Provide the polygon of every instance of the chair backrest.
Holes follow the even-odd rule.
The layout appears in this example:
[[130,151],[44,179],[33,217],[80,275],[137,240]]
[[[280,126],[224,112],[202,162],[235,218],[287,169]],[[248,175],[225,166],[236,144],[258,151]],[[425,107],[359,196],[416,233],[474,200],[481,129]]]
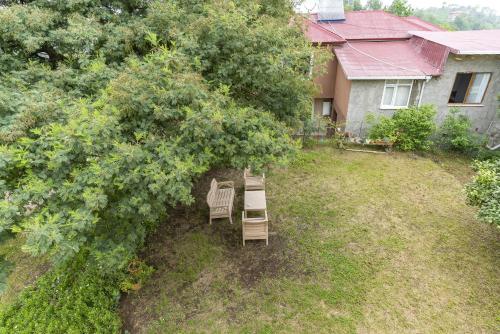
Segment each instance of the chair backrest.
[[207,195],[207,203],[210,207],[212,204],[216,194],[218,186],[216,179],[212,179],[210,189]]
[[244,171],[244,179],[245,179],[250,176],[251,176],[251,172],[249,168],[245,168]]

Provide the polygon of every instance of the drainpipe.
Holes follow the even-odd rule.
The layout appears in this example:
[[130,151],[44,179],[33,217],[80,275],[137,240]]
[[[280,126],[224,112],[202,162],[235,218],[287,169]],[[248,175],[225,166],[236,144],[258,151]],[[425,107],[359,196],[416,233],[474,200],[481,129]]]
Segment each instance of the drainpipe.
[[422,106],[421,105],[421,103],[424,92],[426,82],[431,81],[429,80],[433,77],[429,76],[428,75],[422,85],[422,86],[418,102],[418,107]]

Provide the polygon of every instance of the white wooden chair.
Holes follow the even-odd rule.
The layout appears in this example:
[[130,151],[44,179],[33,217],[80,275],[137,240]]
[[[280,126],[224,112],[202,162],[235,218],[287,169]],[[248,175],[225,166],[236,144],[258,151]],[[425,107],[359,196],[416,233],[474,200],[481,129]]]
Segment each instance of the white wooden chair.
[[268,235],[269,237],[268,228],[268,222],[267,209],[264,213],[264,217],[250,218],[246,217],[245,211],[242,212],[242,228],[243,246],[245,246],[245,240],[266,240],[266,247],[268,244]]
[[246,191],[257,190],[265,190],[265,174],[264,174],[257,176],[252,175],[251,170],[247,167],[244,171],[244,177],[245,189]]
[[211,186],[207,196],[207,203],[209,207],[210,211],[209,223],[212,224],[212,219],[225,218],[229,218],[230,223],[232,224],[232,213],[235,193],[233,181],[219,182],[218,183],[215,178],[211,182]]

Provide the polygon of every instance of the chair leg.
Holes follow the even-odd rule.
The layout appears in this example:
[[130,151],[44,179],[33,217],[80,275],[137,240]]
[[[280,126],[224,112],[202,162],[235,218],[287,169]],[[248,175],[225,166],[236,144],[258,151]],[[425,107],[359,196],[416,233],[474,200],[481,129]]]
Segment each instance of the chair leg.
[[266,238],[266,246],[268,246],[268,238]]
[[209,222],[210,226],[212,223],[212,219],[210,215]]

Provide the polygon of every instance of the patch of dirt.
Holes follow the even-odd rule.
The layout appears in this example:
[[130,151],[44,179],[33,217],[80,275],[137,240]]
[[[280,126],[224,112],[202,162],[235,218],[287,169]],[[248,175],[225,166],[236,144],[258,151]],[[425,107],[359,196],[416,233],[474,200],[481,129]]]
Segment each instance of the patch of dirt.
[[[174,301],[185,289],[192,288],[202,293],[209,290],[213,281],[218,276],[223,275],[229,281],[236,279],[242,287],[250,289],[254,287],[264,278],[291,277],[304,274],[300,271],[299,258],[286,237],[276,232],[276,228],[280,223],[279,218],[270,217],[270,232],[269,243],[268,247],[263,240],[247,241],[245,247],[242,246],[241,215],[244,189],[241,171],[229,170],[215,170],[208,173],[196,183],[192,193],[195,199],[195,203],[188,207],[180,206],[169,210],[169,218],[156,229],[148,238],[144,248],[138,257],[156,269],[152,276],[141,290],[127,294],[123,294],[120,303],[120,313],[123,323],[123,330],[132,333],[143,332],[151,322],[157,320],[155,307],[162,297]],[[202,233],[218,243],[223,247],[222,259],[217,268],[206,268],[198,276],[196,281],[186,286],[181,286],[175,295],[164,296],[165,275],[176,268],[179,259],[176,253],[176,247],[184,236],[191,232]],[[212,225],[208,225],[208,208],[205,201],[212,177],[219,181],[234,180],[236,193],[233,216],[233,225],[226,219],[214,220]],[[226,310],[230,313],[236,310]],[[231,293],[229,286],[227,293]]]

